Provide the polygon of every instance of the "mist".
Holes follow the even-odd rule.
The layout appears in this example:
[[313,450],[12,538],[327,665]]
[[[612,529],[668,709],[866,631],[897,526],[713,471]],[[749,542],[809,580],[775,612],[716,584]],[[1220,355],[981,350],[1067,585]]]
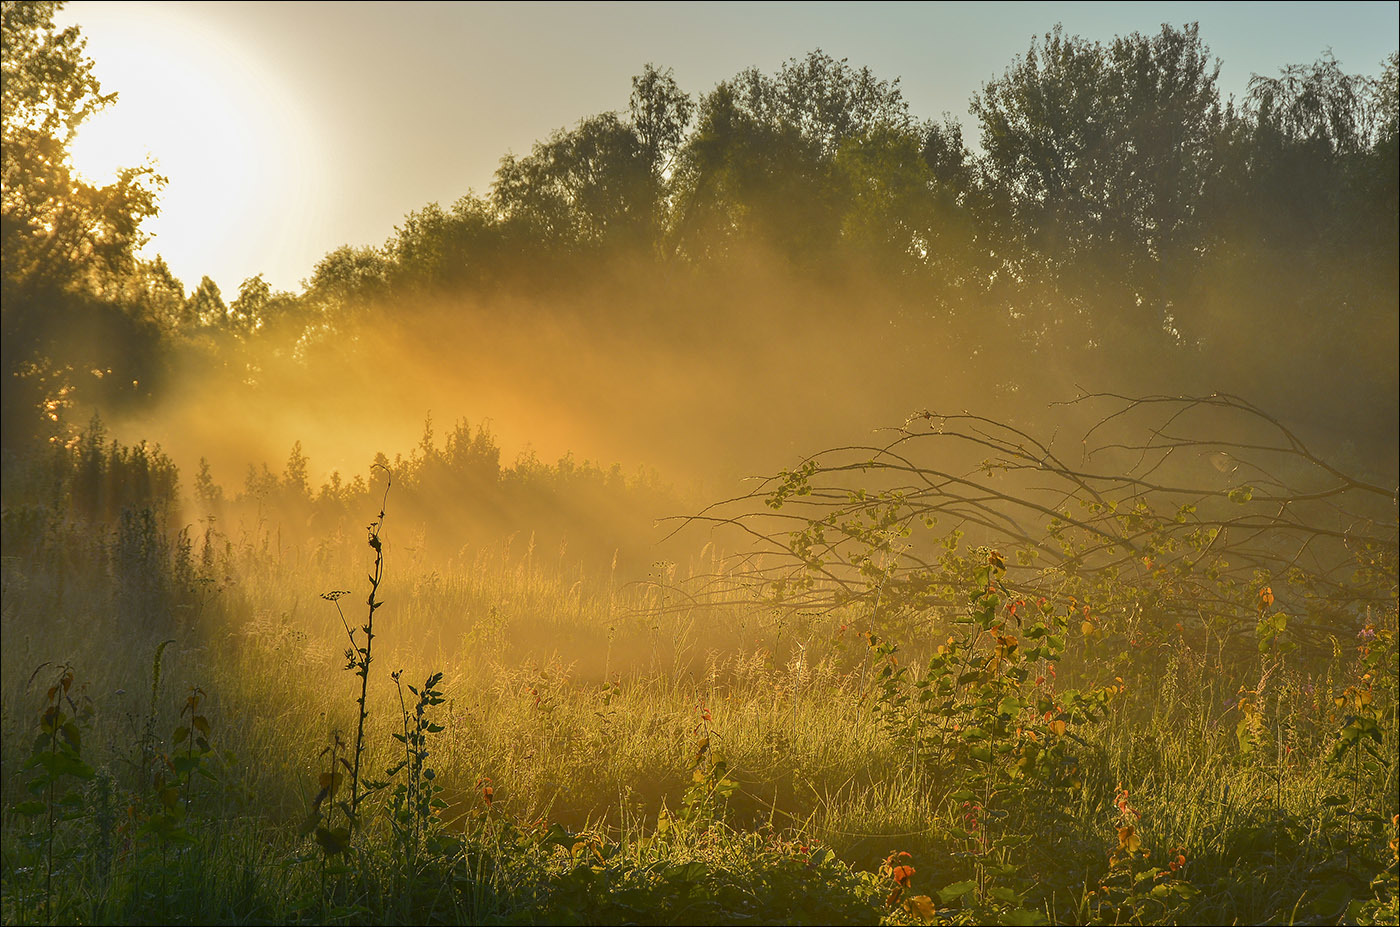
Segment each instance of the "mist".
[[1372,75],[1345,73],[1330,56],[1254,80],[1244,101],[1221,99],[1216,63],[1194,25],[1096,42],[1052,30],[972,98],[980,139],[911,111],[895,79],[820,52],[692,94],[654,64],[640,69],[625,111],[588,115],[500,162],[490,191],[412,209],[379,246],[334,249],[289,293],[255,275],[227,295],[207,276],[191,287],[137,251],[161,181],[145,168],[98,187],[73,175],[65,145],[100,93],[75,35],[56,34],[49,5],[6,3],[3,261],[3,741],[5,793],[30,795],[3,818],[5,922],[809,922],[1138,923],[1393,922],[1395,913],[1397,549],[1400,416],[1397,56]]

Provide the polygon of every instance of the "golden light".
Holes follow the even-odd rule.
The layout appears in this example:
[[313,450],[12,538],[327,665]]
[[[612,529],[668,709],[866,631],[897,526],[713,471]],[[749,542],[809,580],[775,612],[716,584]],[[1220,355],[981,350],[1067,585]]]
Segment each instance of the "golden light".
[[[117,91],[119,100],[87,121],[78,131],[71,152],[75,169],[93,182],[109,182],[121,168],[150,163],[169,181],[159,197],[160,214],[142,227],[154,237],[143,250],[147,256],[161,253],[190,290],[205,273],[213,277],[230,298],[240,279],[268,269],[266,256],[304,247],[310,217],[327,194],[317,181],[318,141],[292,93],[277,84],[272,70],[251,51],[199,24],[144,5],[77,4],[69,17],[81,27],[104,92]],[[295,281],[272,278],[274,286],[293,286]]]

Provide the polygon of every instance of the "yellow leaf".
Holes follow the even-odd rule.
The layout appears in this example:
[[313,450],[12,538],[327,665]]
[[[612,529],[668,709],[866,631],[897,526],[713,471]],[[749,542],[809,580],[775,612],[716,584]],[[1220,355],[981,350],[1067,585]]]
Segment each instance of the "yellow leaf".
[[1058,736],[1063,736],[1067,728],[1066,721],[1059,719],[1051,722],[1049,726],[1051,732]]
[[919,895],[907,899],[906,908],[909,912],[916,915],[925,920],[931,920],[935,917],[937,909],[931,898],[925,895]]
[[1118,829],[1118,838],[1120,847],[1130,853],[1135,853],[1141,848],[1141,841],[1136,832],[1134,825],[1128,825]]

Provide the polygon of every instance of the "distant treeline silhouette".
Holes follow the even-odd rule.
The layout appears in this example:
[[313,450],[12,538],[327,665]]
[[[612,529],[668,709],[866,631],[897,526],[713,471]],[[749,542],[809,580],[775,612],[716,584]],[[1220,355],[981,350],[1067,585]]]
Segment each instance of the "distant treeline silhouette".
[[694,98],[667,71],[648,64],[634,80],[627,111],[590,116],[500,163],[490,192],[411,211],[382,247],[337,248],[311,269],[302,293],[275,292],[260,275],[246,280],[229,302],[207,276],[190,293],[162,261],[137,258],[141,221],[153,212],[161,179],[138,168],[100,189],[75,178],[66,153],[73,129],[103,102],[75,29],[55,31],[52,4],[5,4],[3,272],[4,447],[12,453],[76,435],[78,404],[116,409],[160,398],[183,363],[238,369],[256,381],[256,355],[304,356],[334,344],[360,320],[402,319],[433,299],[500,300],[501,312],[588,312],[597,327],[633,327],[678,343],[700,332],[722,339],[727,321],[763,312],[764,300],[743,301],[744,285],[832,294],[799,323],[818,326],[844,308],[869,315],[890,363],[919,363],[922,346],[936,344],[967,360],[967,375],[1000,395],[1033,393],[1085,371],[1121,382],[1152,370],[1152,385],[1240,390],[1262,405],[1393,450],[1397,409],[1397,56],[1391,55],[1376,78],[1346,73],[1331,56],[1252,79],[1244,100],[1221,99],[1216,61],[1193,25],[1095,42],[1053,30],[973,96],[979,144],[970,147],[957,122],[917,117],[894,81],[817,50],[770,75],[751,68]]

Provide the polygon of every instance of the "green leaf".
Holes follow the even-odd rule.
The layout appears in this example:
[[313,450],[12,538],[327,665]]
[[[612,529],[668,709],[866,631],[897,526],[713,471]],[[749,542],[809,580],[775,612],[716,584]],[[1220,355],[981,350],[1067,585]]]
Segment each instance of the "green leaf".
[[949,904],[960,899],[976,890],[977,884],[975,880],[968,880],[950,884],[937,892],[939,899],[945,904]]
[[177,754],[172,759],[172,764],[176,773],[187,775],[199,767],[201,762],[201,757],[197,755],[189,755]]
[[708,868],[704,862],[696,860],[680,865],[670,867],[666,872],[665,877],[669,882],[694,885],[703,881],[708,873]]
[[93,778],[95,770],[75,755],[69,752],[58,752],[56,753],[46,753],[37,758],[40,765],[44,767],[48,776],[54,779],[66,775],[85,780]]
[[315,839],[327,855],[335,855],[343,852],[348,848],[350,840],[350,830],[345,827],[330,828],[322,827],[317,827],[315,831]]

